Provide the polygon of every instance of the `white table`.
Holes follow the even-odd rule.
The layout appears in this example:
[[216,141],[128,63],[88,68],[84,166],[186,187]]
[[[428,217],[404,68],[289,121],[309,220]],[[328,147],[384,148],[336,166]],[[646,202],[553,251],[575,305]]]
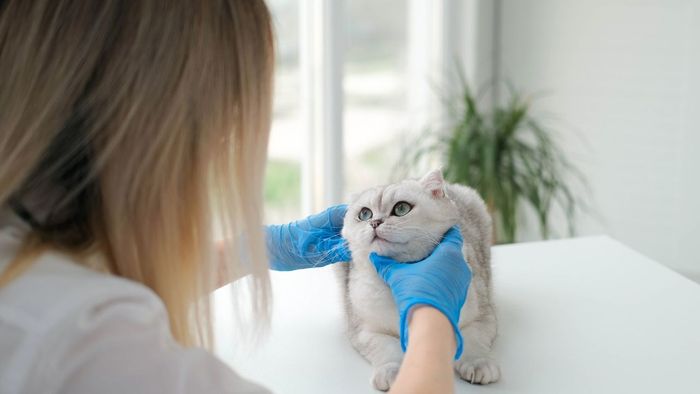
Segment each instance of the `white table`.
[[[495,247],[493,253],[495,299],[499,314],[500,333],[496,346],[503,375],[499,382],[485,386],[473,386],[455,378],[458,393],[700,393],[700,286],[608,237],[602,236]],[[229,334],[234,331],[231,321],[219,321],[217,328],[220,338],[218,354],[241,374],[264,384],[277,393],[374,393],[370,383],[371,367],[352,348],[345,336],[340,296],[334,272],[328,268],[273,274],[275,305],[270,336],[255,349],[239,346],[244,341]]]

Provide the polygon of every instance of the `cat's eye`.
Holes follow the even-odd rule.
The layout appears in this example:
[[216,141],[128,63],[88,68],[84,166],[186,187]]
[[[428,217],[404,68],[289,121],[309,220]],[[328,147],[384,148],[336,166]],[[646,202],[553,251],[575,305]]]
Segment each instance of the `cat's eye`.
[[373,215],[372,211],[369,208],[363,207],[360,211],[358,215],[358,219],[362,221],[366,221],[371,219]]
[[412,208],[412,206],[408,203],[404,201],[399,201],[401,202],[396,203],[392,210],[392,214],[396,216],[403,216],[410,212]]

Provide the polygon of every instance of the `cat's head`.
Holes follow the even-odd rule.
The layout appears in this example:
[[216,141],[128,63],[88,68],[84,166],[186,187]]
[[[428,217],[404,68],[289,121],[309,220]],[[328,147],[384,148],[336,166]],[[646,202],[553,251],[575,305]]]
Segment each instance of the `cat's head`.
[[441,239],[442,235],[452,226],[456,224],[457,217],[454,204],[446,197],[442,174],[440,170],[433,170],[418,180],[412,179],[389,185],[372,188],[358,194],[349,205],[344,221],[342,235],[348,241],[352,254],[356,256],[366,256],[371,252],[390,257],[400,262],[411,262],[423,259],[430,253]]

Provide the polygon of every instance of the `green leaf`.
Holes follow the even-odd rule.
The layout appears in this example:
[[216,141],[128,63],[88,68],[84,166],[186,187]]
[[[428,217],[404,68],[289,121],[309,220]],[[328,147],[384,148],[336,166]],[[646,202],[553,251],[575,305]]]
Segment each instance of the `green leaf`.
[[515,242],[519,224],[519,207],[528,206],[535,212],[543,239],[552,234],[550,213],[555,206],[560,207],[566,216],[569,233],[574,234],[576,213],[586,203],[573,192],[571,183],[578,184],[587,189],[586,179],[566,157],[557,143],[555,132],[545,127],[533,116],[531,99],[523,99],[511,83],[506,85],[509,96],[503,103],[488,111],[480,108],[479,103],[496,84],[490,84],[479,90],[476,96],[467,81],[459,61],[456,68],[459,92],[453,97],[441,95],[450,115],[448,131],[427,126],[420,139],[408,144],[399,164],[404,170],[419,163],[425,156],[438,154],[443,158],[444,174],[446,180],[471,186],[479,192],[494,216],[495,232],[498,242]]

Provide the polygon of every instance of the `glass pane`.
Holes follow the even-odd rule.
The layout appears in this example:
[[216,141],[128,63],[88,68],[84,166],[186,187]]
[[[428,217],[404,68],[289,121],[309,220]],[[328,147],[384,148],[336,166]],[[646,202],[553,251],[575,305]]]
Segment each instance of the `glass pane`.
[[387,183],[402,147],[399,138],[406,129],[406,87],[407,63],[406,59],[407,37],[408,2],[403,0],[353,0],[345,3],[345,37],[346,41],[344,91],[345,106],[344,127],[345,169],[345,194],[359,191],[373,185]]
[[301,156],[303,139],[300,125],[299,94],[300,89],[299,64],[299,2],[295,0],[268,0],[267,3],[273,15],[277,48],[276,59],[274,116],[268,153],[269,157],[265,185],[265,222],[270,223],[281,223],[298,218],[301,210]]

